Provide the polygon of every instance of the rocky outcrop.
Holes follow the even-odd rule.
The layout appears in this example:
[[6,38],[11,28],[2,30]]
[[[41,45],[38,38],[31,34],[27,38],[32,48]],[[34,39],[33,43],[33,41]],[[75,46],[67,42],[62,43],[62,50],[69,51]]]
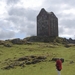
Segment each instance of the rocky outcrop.
[[27,56],[19,58],[18,59],[13,61],[7,62],[7,66],[3,67],[3,69],[8,69],[6,70],[13,68],[17,67],[15,66],[25,67],[25,65],[35,64],[41,62],[45,61],[46,57],[44,56]]

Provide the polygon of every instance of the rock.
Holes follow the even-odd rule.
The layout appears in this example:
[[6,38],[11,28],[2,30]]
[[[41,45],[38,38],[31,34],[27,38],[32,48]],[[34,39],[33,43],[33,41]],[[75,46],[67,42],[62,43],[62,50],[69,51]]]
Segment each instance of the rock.
[[75,61],[70,61],[70,64],[73,64],[74,62]]
[[[52,58],[52,61],[55,61],[59,58]],[[63,64],[64,60],[63,58],[62,58],[59,59],[62,61]]]
[[13,68],[16,66],[26,67],[24,66],[26,65],[35,64],[41,62],[42,62],[47,58],[44,56],[35,56],[31,55],[33,56],[28,56],[22,57],[16,60],[8,62],[9,63],[8,66],[4,67],[4,69],[8,69]]
[[5,47],[12,47],[12,45],[10,44],[4,44]]
[[10,41],[14,44],[22,44],[22,40],[19,38],[17,38]]
[[29,65],[33,63],[31,61],[27,61],[26,64],[27,65]]
[[16,61],[20,61],[29,60],[29,58],[27,57],[23,57],[21,58],[20,58]]
[[4,69],[8,69],[7,70],[11,68],[15,68],[14,67],[13,65],[9,65],[5,67],[4,68]]

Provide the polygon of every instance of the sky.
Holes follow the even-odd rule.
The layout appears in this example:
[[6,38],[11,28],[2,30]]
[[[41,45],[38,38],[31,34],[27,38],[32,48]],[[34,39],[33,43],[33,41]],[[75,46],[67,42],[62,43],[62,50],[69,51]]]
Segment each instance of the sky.
[[31,36],[36,36],[37,34],[37,23],[36,18],[42,8],[43,8],[48,12],[55,12],[53,13],[57,16],[58,20],[58,21],[59,37],[70,38],[75,39],[75,0],[0,0],[0,40],[3,40],[17,38],[21,38],[21,39]]

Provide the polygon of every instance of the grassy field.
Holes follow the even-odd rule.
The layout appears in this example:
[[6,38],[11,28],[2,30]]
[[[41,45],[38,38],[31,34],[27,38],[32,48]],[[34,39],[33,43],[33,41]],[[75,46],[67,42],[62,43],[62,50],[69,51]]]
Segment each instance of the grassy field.
[[[75,49],[74,45],[73,47],[68,47],[70,48],[63,47],[65,46],[61,44],[57,44],[43,43],[37,43],[39,42],[35,43],[37,42],[33,43],[30,45],[13,45],[13,47],[6,47],[2,45],[0,45],[0,75],[57,75],[56,67],[55,66],[55,62],[50,60],[55,57],[64,58],[64,60],[65,60],[63,64],[63,68],[61,72],[62,75],[75,75],[74,68],[75,70]],[[28,56],[32,56],[30,55],[41,56],[46,56],[47,58],[44,62],[40,62],[35,64],[27,65],[26,65],[23,67],[17,66],[14,68],[8,69],[10,70],[4,69],[2,68],[8,65],[5,63],[8,62],[10,60],[15,60],[21,57]],[[10,65],[10,62],[9,63]]]

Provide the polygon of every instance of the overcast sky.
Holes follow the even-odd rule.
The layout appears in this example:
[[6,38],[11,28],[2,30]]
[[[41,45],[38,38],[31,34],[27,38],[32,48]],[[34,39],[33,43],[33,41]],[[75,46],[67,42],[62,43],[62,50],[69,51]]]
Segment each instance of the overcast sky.
[[51,12],[51,11],[55,13],[54,14],[58,17],[59,29],[59,36],[62,37],[69,38],[73,38],[74,40],[75,36],[75,0],[0,0],[0,37],[1,41],[3,39],[21,38],[24,38],[30,36],[36,35],[37,28],[36,17],[39,13],[41,9],[41,8],[45,8],[46,11]]

